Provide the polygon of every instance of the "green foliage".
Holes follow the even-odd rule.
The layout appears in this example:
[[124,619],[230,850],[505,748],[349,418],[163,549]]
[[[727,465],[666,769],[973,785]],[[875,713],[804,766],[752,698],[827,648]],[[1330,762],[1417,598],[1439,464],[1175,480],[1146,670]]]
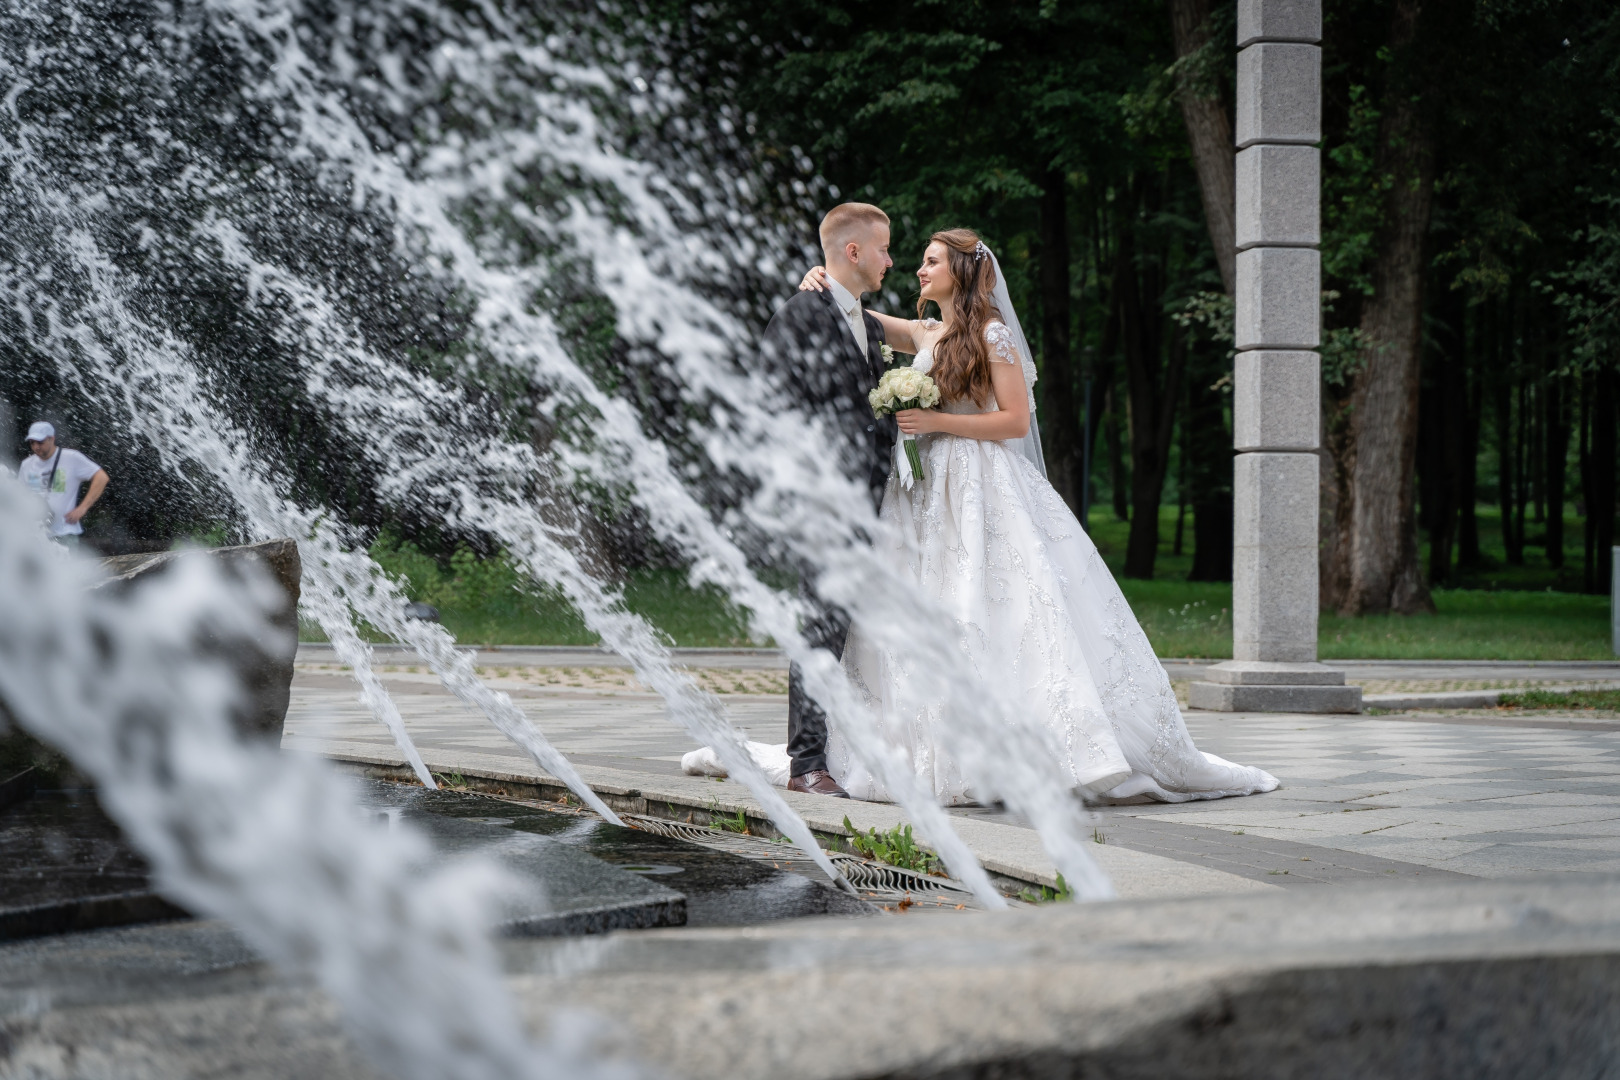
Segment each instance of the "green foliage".
[[1529,690],[1502,695],[1498,700],[1499,706],[1505,708],[1536,709],[1620,711],[1620,690],[1602,689],[1569,691]]
[[1590,206],[1591,221],[1583,228],[1575,231],[1572,238],[1579,247],[1568,268],[1550,274],[1555,302],[1566,312],[1575,344],[1574,356],[1579,366],[1587,369],[1616,364],[1620,359],[1620,108],[1604,110],[1604,127],[1592,135],[1596,148],[1610,158],[1604,185],[1587,187],[1578,192]]
[[1072,901],[1074,894],[1061,873],[1056,876],[1056,888],[1042,885],[1037,889],[1026,888],[1020,892],[1019,898],[1029,903],[1045,903],[1067,901]]
[[[1358,327],[1331,326],[1323,331],[1320,352],[1320,368],[1322,381],[1331,391],[1341,394],[1347,390],[1354,376],[1366,363],[1369,350],[1379,346],[1366,331]],[[1324,325],[1330,321],[1340,294],[1337,290],[1324,290],[1322,307]]]
[[850,843],[857,853],[867,858],[914,872],[944,876],[943,864],[934,853],[917,845],[913,837],[911,825],[897,826],[883,832],[873,829],[863,833],[854,826],[846,815],[842,823],[850,835]]
[[1395,179],[1377,168],[1377,143],[1381,116],[1366,85],[1353,84],[1348,87],[1349,102],[1348,119],[1341,139],[1326,147],[1322,199],[1323,228],[1322,259],[1324,275],[1361,295],[1370,296],[1373,292],[1371,273],[1384,216],[1384,200]]
[[734,815],[720,815],[717,810],[711,809],[710,829],[719,832],[739,834],[749,834],[749,825],[744,811],[740,809],[736,811]]
[[1173,317],[1177,324],[1186,329],[1196,328],[1203,332],[1209,339],[1227,346],[1229,350],[1235,344],[1234,301],[1225,291],[1200,290],[1187,297]]

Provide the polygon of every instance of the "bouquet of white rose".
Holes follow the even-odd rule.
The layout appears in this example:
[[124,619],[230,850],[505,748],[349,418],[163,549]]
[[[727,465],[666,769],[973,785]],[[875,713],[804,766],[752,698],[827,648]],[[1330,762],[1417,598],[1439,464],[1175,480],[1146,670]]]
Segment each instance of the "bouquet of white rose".
[[[880,417],[909,409],[923,409],[935,407],[939,403],[940,393],[934,381],[924,372],[911,367],[896,367],[885,371],[876,387],[870,391],[868,399],[875,416]],[[914,436],[903,434],[897,447],[896,466],[902,486],[908,490],[912,485],[914,478],[923,478],[921,463]]]

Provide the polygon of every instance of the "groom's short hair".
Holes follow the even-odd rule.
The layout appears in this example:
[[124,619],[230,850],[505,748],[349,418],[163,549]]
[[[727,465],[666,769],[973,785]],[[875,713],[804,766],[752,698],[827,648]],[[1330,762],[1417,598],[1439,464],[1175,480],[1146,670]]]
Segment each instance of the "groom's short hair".
[[875,205],[857,202],[847,202],[833,207],[824,217],[820,226],[820,240],[824,252],[831,252],[856,239],[860,232],[878,225],[889,226],[890,222],[888,215]]

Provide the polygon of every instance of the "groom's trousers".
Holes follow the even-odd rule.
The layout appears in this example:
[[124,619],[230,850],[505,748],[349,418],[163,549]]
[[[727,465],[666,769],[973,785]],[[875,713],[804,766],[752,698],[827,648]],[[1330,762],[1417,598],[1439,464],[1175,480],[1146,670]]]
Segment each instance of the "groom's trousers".
[[[801,667],[794,662],[790,665],[789,686],[788,752],[791,759],[791,775],[795,777],[828,769],[826,753],[828,735],[827,718],[821,707],[806,694]],[[825,649],[841,659],[850,624],[849,616],[843,609],[823,603],[801,576],[800,595],[812,612],[803,629],[806,640],[812,647]]]

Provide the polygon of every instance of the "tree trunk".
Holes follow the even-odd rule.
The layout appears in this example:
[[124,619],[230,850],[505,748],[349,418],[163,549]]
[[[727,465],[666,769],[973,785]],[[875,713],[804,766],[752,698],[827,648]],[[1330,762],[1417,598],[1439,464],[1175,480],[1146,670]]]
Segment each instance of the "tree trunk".
[[1417,530],[1413,473],[1417,452],[1417,358],[1422,338],[1422,290],[1424,247],[1434,186],[1434,149],[1429,126],[1414,100],[1396,99],[1389,108],[1381,141],[1386,171],[1396,177],[1388,198],[1387,227],[1372,276],[1373,293],[1362,310],[1361,327],[1373,342],[1352,385],[1349,441],[1349,543],[1346,559],[1345,615],[1361,615],[1392,610],[1405,614],[1435,610],[1417,563]]
[[1170,446],[1175,424],[1175,401],[1186,352],[1185,336],[1177,332],[1171,338],[1161,384],[1157,370],[1159,366],[1156,355],[1150,364],[1132,364],[1128,370],[1134,422],[1132,433],[1132,503],[1135,510],[1128,538],[1124,573],[1126,577],[1149,578],[1153,575],[1159,541],[1159,507],[1167,471]]
[[1038,259],[1040,276],[1042,328],[1041,417],[1044,437],[1048,448],[1047,462],[1049,478],[1054,488],[1076,514],[1081,510],[1081,470],[1080,419],[1076,405],[1075,381],[1070,358],[1070,257],[1065,173],[1053,168],[1047,172],[1040,206]]
[[1517,556],[1513,529],[1516,455],[1513,443],[1511,374],[1508,369],[1509,358],[1502,343],[1506,331],[1501,322],[1499,306],[1493,304],[1493,362],[1491,366],[1494,382],[1493,390],[1498,454],[1498,499],[1500,511],[1501,531],[1507,561],[1512,564],[1523,560]]
[[1214,384],[1229,369],[1225,347],[1216,341],[1203,343],[1188,363],[1188,436],[1190,500],[1193,514],[1193,562],[1188,577],[1192,581],[1228,581],[1232,580],[1234,530],[1232,489],[1234,462],[1232,435],[1227,425],[1225,397]]
[[1430,542],[1429,583],[1436,587],[1452,581],[1452,559],[1467,476],[1465,459],[1469,444],[1467,437],[1468,407],[1465,328],[1467,319],[1465,296],[1460,289],[1444,288],[1435,306],[1433,363],[1420,405],[1423,428],[1421,434],[1427,475],[1420,475],[1423,515]]
[[1515,506],[1513,522],[1514,539],[1509,561],[1520,564],[1524,562],[1526,538],[1526,515],[1528,500],[1528,427],[1527,416],[1529,408],[1526,376],[1521,374],[1518,387],[1518,406],[1516,418],[1514,450]]
[[1129,521],[1129,485],[1123,445],[1120,395],[1117,387],[1110,385],[1106,393],[1105,432],[1109,461],[1112,509],[1118,521]]
[[[1119,339],[1119,306],[1117,290],[1110,288],[1107,311],[1100,346],[1091,359],[1090,372],[1092,380],[1090,409],[1088,430],[1092,440],[1091,454],[1093,462],[1097,461],[1096,447],[1097,433],[1101,431],[1108,442],[1108,465],[1113,507],[1119,520],[1128,520],[1128,509],[1126,505],[1117,426],[1113,421],[1113,391],[1116,369],[1115,357]],[[1094,257],[1100,289],[1107,276],[1100,236],[1094,245]]]
[[1177,515],[1172,548],[1172,554],[1177,557],[1183,555],[1186,514],[1188,506],[1187,497],[1189,488],[1190,434],[1190,425],[1188,418],[1184,417],[1180,429],[1181,436],[1178,469]]
[[[1235,174],[1234,135],[1226,108],[1219,98],[1218,87],[1199,85],[1188,76],[1184,65],[1178,87],[1178,98],[1198,179],[1206,223],[1227,295],[1235,297]],[[1176,58],[1183,61],[1209,45],[1211,30],[1208,0],[1168,0]]]
[[[1132,514],[1124,570],[1127,577],[1151,578],[1158,548],[1158,513],[1173,434],[1180,375],[1186,354],[1184,333],[1173,334],[1167,348],[1163,333],[1166,320],[1161,312],[1162,272],[1157,259],[1138,259],[1133,219],[1123,220],[1112,282],[1120,301],[1120,327],[1130,411],[1131,487]],[[1133,197],[1127,206],[1135,208],[1140,201]]]
[[1419,524],[1429,537],[1429,560],[1428,579],[1432,585],[1440,585],[1449,579],[1451,571],[1451,552],[1455,511],[1453,455],[1450,451],[1456,442],[1451,401],[1456,363],[1443,328],[1444,318],[1437,319],[1436,348],[1431,350],[1428,376],[1423,385],[1419,403],[1419,448],[1418,452]]
[[1529,445],[1527,449],[1529,460],[1527,475],[1533,507],[1533,523],[1544,524],[1546,520],[1545,457],[1546,430],[1544,413],[1545,403],[1542,385],[1542,374],[1538,363],[1534,380],[1528,383],[1526,391],[1531,403],[1529,411]]
[[1577,511],[1583,520],[1583,589],[1590,594],[1596,587],[1595,555],[1596,533],[1590,503],[1593,487],[1591,445],[1592,400],[1595,395],[1595,379],[1590,373],[1582,375],[1578,427],[1578,467],[1581,495]]
[[[1221,393],[1207,388],[1216,378],[1189,378],[1186,447],[1191,449],[1190,475],[1193,518],[1194,552],[1189,581],[1230,581],[1232,577],[1234,510],[1232,500],[1233,448]],[[1187,76],[1184,64],[1177,94],[1198,181],[1207,228],[1226,293],[1235,298],[1235,143],[1230,117],[1217,87],[1199,85]],[[1211,44],[1210,0],[1168,0],[1175,54],[1183,62]]]
[[1564,379],[1556,374],[1547,378],[1544,392],[1546,441],[1544,486],[1547,498],[1547,519],[1545,541],[1546,557],[1551,568],[1560,569],[1564,566],[1564,515],[1567,455],[1570,433],[1567,405],[1563,395]]
[[[1351,385],[1346,471],[1348,484],[1339,513],[1347,519],[1347,542],[1335,546],[1332,570],[1343,614],[1432,612],[1433,605],[1419,566],[1415,505],[1415,468],[1426,238],[1431,212],[1435,167],[1432,122],[1420,96],[1396,80],[1386,89],[1378,146],[1379,171],[1393,180],[1386,197],[1378,253],[1372,272],[1373,293],[1363,305],[1360,326],[1372,342]],[[1395,54],[1407,52],[1416,37],[1419,0],[1396,0],[1390,41]]]
[[1477,373],[1470,379],[1466,366],[1462,374],[1467,386],[1467,399],[1459,484],[1459,501],[1457,566],[1459,570],[1477,568],[1482,561],[1479,543],[1476,506],[1478,482],[1477,464],[1483,400],[1483,378]]
[[1598,370],[1594,378],[1590,446],[1590,485],[1586,495],[1589,526],[1593,535],[1593,570],[1590,591],[1601,595],[1610,591],[1616,502],[1616,422],[1616,400],[1620,385],[1620,375],[1612,366]]

